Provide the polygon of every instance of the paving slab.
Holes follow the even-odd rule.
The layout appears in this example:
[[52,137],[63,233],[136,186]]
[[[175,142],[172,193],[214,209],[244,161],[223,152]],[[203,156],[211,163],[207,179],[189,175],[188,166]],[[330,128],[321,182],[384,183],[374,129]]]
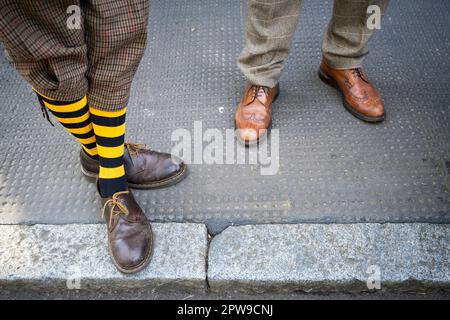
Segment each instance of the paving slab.
[[265,225],[230,227],[214,238],[210,244],[208,272],[208,280],[212,292],[292,292],[296,291],[311,292],[372,292],[380,290],[387,292],[411,292],[450,291],[450,225],[446,224],[337,224]]
[[77,290],[109,292],[116,290],[129,290],[135,288],[149,292],[204,292],[206,288],[206,272],[207,234],[206,227],[200,224],[154,223],[153,227],[155,238],[154,256],[148,267],[135,275],[125,275],[116,270],[109,257],[106,239],[106,226],[99,224],[60,225],[36,225],[32,226],[0,225],[0,290],[31,290],[42,289],[59,291]]
[[[229,225],[267,223],[445,222],[450,224],[450,72],[442,72],[449,69],[450,0],[415,1],[405,0],[391,1],[381,26],[370,45],[370,53],[365,62],[366,71],[383,96],[387,111],[387,120],[378,126],[359,122],[343,108],[340,95],[317,79],[317,70],[321,57],[321,40],[330,16],[333,1],[305,0],[299,24],[281,82],[281,94],[274,107],[273,129],[280,129],[280,168],[275,176],[262,176],[258,165],[191,165],[189,177],[178,185],[165,189],[136,192],[136,196],[152,221],[206,223],[211,233],[218,233]],[[153,149],[168,151],[176,144],[170,140],[174,130],[184,128],[193,133],[194,121],[202,121],[203,129],[216,128],[222,131],[233,127],[234,112],[246,82],[235,64],[244,42],[246,3],[241,0],[151,0],[148,47],[135,79],[127,116],[127,139],[148,143]],[[78,145],[59,124],[55,129],[44,120],[32,90],[15,72],[4,56],[0,54],[0,215],[0,224],[44,223],[59,224],[100,222],[99,205],[94,187],[82,179],[78,163]]]

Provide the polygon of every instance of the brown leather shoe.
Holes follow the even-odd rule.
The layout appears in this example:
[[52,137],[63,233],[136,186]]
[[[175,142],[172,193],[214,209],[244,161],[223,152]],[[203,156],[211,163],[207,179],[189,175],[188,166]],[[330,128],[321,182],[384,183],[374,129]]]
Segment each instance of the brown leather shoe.
[[[126,142],[125,144],[124,159],[124,165],[128,184],[131,188],[144,189],[158,188],[172,185],[177,183],[185,177],[187,172],[187,167],[182,160],[167,153],[162,153],[148,149],[145,145]],[[93,181],[98,177],[99,169],[99,161],[93,159],[88,156],[82,149],[80,152],[80,160],[82,173]]]
[[101,199],[103,207],[102,212],[102,217],[106,220],[108,233],[108,242],[110,255],[114,264],[118,270],[124,273],[135,273],[141,270],[147,266],[151,259],[153,248],[153,237],[151,227],[149,222],[139,205],[137,203],[131,191],[123,191],[115,194],[111,197]]
[[279,92],[279,84],[272,88],[254,85],[248,85],[246,89],[243,97],[237,108],[235,116],[235,126],[238,131],[237,136],[239,140],[247,146],[254,144],[258,142],[267,135],[267,131],[271,125],[272,119],[272,104],[278,96]]
[[319,76],[322,81],[331,86],[339,90],[343,96],[343,105],[350,113],[359,119],[364,121],[373,123],[383,121],[385,118],[384,104],[379,94],[372,84],[371,84],[361,68],[342,70],[331,69],[323,59],[319,71]]

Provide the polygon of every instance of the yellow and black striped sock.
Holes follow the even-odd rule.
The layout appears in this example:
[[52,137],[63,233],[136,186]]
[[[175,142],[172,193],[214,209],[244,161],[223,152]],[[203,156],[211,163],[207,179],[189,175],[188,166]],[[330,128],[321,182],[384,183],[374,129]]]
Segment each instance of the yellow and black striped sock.
[[90,118],[90,114],[86,96],[73,101],[59,101],[51,99],[37,92],[36,92],[41,104],[48,108],[58,121],[80,142],[85,153],[92,158],[98,160],[98,154],[96,144],[96,138],[93,129],[92,123]]
[[104,111],[90,108],[91,117],[93,124],[94,133],[95,133],[100,165],[99,178],[99,188],[102,197],[111,197],[115,192],[125,191],[127,186],[123,159],[124,149],[125,121],[126,112],[125,108],[119,111]]

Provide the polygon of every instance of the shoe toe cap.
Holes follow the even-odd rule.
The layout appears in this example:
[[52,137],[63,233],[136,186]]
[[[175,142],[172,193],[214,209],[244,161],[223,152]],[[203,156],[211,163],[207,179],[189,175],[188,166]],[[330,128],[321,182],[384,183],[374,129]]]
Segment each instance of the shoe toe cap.
[[262,129],[258,130],[254,129],[249,128],[251,129],[239,129],[237,134],[242,141],[248,142],[252,142],[258,140],[259,137],[265,133],[266,129]]
[[169,155],[169,157],[164,161],[164,165],[162,167],[161,174],[161,178],[167,178],[177,174],[182,171],[185,165],[182,159],[174,155]]
[[131,241],[128,239],[118,240],[113,243],[112,254],[114,260],[119,267],[123,271],[133,273],[131,272],[136,272],[142,268],[149,259],[152,249],[152,238],[151,233],[146,231],[142,231],[142,235],[139,240]]
[[374,111],[374,116],[379,117],[384,116],[385,112],[384,105],[381,103],[377,104],[374,108],[373,113]]

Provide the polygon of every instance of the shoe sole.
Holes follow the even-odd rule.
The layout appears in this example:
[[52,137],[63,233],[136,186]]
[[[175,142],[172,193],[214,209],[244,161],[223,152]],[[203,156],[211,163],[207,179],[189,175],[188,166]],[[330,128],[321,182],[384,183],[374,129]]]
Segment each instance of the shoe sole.
[[319,68],[318,74],[319,78],[326,84],[336,89],[341,93],[343,101],[343,105],[347,111],[360,120],[370,123],[377,123],[381,122],[385,120],[386,116],[384,115],[380,117],[370,117],[363,114],[357,111],[353,108],[346,102],[344,94],[335,80],[327,75],[320,69]]
[[137,266],[131,269],[125,269],[119,265],[115,259],[113,254],[112,253],[110,246],[108,244],[108,250],[112,261],[115,267],[121,272],[125,274],[133,274],[138,272],[142,270],[147,267],[151,260],[153,256],[154,248],[154,239],[153,232],[151,226],[150,227],[150,233],[151,239],[150,237],[151,244],[149,252],[147,254],[146,258]]
[[[181,170],[174,175],[170,177],[157,181],[151,183],[143,184],[137,184],[128,182],[128,187],[135,189],[154,189],[168,187],[177,184],[187,176],[187,166],[188,165],[184,164],[181,166]],[[95,182],[98,177],[98,173],[91,172],[85,169],[81,165],[81,171],[85,178],[90,182]]]
[[[251,147],[256,146],[265,141],[272,127],[272,120],[271,120],[267,129],[264,133],[264,134],[259,137],[258,138],[258,139],[251,141],[244,140],[238,135],[237,134],[237,139],[240,144],[248,148],[249,147]],[[272,105],[276,101],[280,93],[280,90],[279,90],[274,98],[272,102]],[[236,121],[234,122],[235,126],[235,130],[238,130],[236,123]]]

